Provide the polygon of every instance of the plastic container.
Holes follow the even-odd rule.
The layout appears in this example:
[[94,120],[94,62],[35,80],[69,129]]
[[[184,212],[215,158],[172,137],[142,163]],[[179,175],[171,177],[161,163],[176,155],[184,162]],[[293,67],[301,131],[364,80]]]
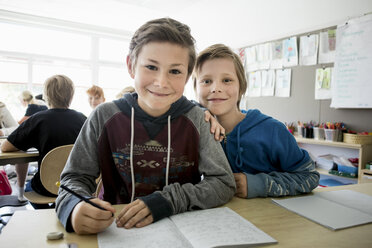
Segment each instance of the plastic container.
[[337,130],[333,129],[324,129],[325,135],[325,140],[330,141],[338,141],[338,134]]
[[324,128],[322,128],[314,127],[313,130],[314,139],[319,140],[323,140],[325,139]]
[[339,172],[343,172],[352,174],[356,174],[358,173],[358,169],[359,168],[350,166],[342,165],[338,164],[337,167]]

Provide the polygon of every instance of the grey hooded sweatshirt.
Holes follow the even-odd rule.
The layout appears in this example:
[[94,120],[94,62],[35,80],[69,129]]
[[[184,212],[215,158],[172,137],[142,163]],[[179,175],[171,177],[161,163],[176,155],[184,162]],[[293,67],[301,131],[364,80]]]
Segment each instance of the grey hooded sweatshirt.
[[[86,122],[81,131],[61,176],[61,183],[67,186],[84,196],[90,198],[97,187],[95,181],[101,172],[104,191],[101,198],[113,204],[122,204],[129,203],[137,198],[142,199],[152,213],[154,222],[168,216],[191,210],[211,208],[227,203],[234,195],[236,187],[233,175],[228,162],[220,145],[210,132],[210,124],[204,121],[204,114],[202,110],[191,103],[184,97],[172,104],[170,109],[163,115],[159,117],[151,117],[138,106],[136,93],[131,93],[114,102],[102,104],[96,108]],[[81,201],[61,188],[56,203],[57,215],[67,231],[73,231],[70,221],[71,213],[75,205]]]

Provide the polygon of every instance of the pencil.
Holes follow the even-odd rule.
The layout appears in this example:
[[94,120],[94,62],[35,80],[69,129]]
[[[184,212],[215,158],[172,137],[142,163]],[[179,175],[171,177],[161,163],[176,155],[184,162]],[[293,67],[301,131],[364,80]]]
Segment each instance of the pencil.
[[[100,206],[86,198],[82,196],[76,192],[70,189],[66,186],[64,185],[60,185],[60,187],[68,192],[82,200],[91,205],[95,207],[105,211],[110,211]],[[112,212],[112,216],[114,216],[113,214]]]

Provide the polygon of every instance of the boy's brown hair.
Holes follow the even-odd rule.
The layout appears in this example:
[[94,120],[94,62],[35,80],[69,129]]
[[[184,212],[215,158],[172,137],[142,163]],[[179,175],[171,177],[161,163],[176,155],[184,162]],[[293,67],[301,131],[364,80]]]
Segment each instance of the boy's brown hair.
[[53,107],[56,108],[69,108],[70,105],[74,94],[74,89],[75,91],[74,85],[71,79],[66,76],[62,75],[54,75],[46,80],[44,84],[44,98],[45,98],[48,105]]
[[167,42],[178,45],[182,47],[187,48],[189,51],[188,74],[187,77],[191,76],[194,66],[196,57],[194,45],[195,41],[190,32],[190,28],[186,25],[175,20],[170,18],[161,18],[159,19],[151,20],[140,27],[135,33],[132,38],[130,43],[129,52],[128,56],[132,62],[132,68],[133,70],[136,64],[136,60],[143,46],[151,42]]
[[211,46],[200,52],[196,60],[193,77],[194,90],[196,90],[196,82],[197,84],[196,78],[204,63],[209,60],[224,58],[232,59],[234,65],[239,82],[239,96],[237,104],[239,110],[240,101],[247,88],[247,82],[243,65],[239,56],[235,53],[228,47],[222,44],[215,44]]

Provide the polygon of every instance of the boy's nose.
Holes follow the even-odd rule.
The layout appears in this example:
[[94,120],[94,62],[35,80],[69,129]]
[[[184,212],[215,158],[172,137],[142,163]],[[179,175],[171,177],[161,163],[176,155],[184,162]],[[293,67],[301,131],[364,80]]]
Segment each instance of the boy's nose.
[[168,85],[168,78],[166,74],[164,73],[159,73],[155,80],[155,85],[159,86],[160,87],[164,87]]
[[213,93],[217,92],[221,92],[221,88],[219,84],[217,83],[213,83],[211,87],[211,92]]

